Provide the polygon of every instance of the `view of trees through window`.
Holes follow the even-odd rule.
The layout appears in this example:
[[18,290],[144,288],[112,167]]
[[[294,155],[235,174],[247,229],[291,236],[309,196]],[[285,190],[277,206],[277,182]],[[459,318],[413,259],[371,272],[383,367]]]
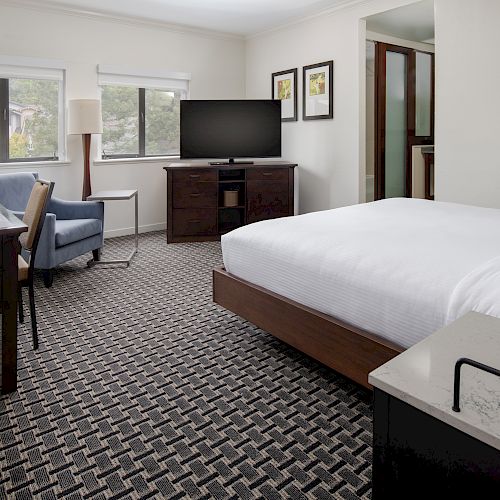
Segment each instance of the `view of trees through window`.
[[58,81],[28,79],[9,79],[9,159],[52,158],[58,156],[59,85]]
[[106,156],[122,155],[137,156],[139,151],[139,94],[137,88],[121,86],[105,86],[102,90],[102,110],[103,124],[102,149]]
[[179,133],[180,135],[180,92],[146,89],[145,92],[145,147],[146,155],[178,155],[180,151]]
[[120,156],[125,157],[167,155],[174,155],[179,153],[179,118],[181,93],[177,91],[171,91],[151,89],[141,89],[123,86],[103,86],[102,91],[102,103],[103,125],[102,148],[104,157]]

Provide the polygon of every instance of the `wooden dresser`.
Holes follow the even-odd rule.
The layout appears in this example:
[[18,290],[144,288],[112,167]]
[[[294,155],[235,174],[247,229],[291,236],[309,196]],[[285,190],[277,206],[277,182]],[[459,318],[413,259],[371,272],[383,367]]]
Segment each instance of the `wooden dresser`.
[[[167,243],[218,240],[221,235],[245,224],[294,214],[294,169],[297,165],[292,163],[267,161],[250,164],[214,165],[204,162],[185,162],[173,163],[164,168],[167,174]],[[226,190],[236,200],[228,207],[225,194]]]
[[0,205],[0,312],[1,316],[0,359],[0,381],[1,393],[5,394],[16,390],[17,386],[17,296],[18,274],[18,255],[20,246],[18,240],[19,235],[29,228],[8,210]]

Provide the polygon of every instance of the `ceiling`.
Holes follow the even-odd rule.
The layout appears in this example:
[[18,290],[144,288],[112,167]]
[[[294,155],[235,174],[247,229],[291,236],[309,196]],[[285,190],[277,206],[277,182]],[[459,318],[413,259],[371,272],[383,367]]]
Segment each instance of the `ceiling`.
[[425,0],[402,7],[377,14],[366,18],[367,26],[367,31],[372,31],[405,39],[420,42],[428,41],[434,39],[434,0]]
[[138,19],[185,26],[245,36],[260,32],[310,16],[329,9],[361,1],[359,0],[37,0],[37,4],[105,15]]

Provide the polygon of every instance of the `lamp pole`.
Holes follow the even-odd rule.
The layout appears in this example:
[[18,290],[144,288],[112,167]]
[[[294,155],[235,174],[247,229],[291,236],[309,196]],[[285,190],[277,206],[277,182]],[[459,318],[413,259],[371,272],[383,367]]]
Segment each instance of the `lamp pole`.
[[84,166],[83,179],[82,200],[85,201],[89,195],[90,196],[92,191],[91,188],[90,165],[90,158],[91,136],[90,132],[82,135],[83,150]]
[[86,200],[91,194],[90,152],[91,150],[91,134],[102,134],[102,123],[101,102],[96,99],[74,99],[69,101],[69,122],[68,133],[72,135],[81,135],[83,148],[83,173],[82,200]]

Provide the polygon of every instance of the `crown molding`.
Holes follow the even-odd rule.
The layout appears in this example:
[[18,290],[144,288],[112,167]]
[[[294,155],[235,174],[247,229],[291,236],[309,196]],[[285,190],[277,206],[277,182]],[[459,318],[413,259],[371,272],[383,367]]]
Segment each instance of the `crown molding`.
[[45,0],[42,5],[38,0],[0,0],[0,5],[18,8],[26,8],[40,12],[47,12],[83,18],[96,21],[101,21],[138,27],[148,27],[175,33],[196,35],[209,38],[238,40],[242,41],[249,40],[284,30],[307,23],[321,17],[334,15],[340,11],[347,11],[362,5],[369,5],[376,0],[342,0],[334,6],[319,11],[315,13],[292,20],[265,30],[246,35],[232,33],[194,27],[186,25],[150,20],[152,19],[113,14],[108,12],[95,10],[87,10],[75,7],[64,6],[53,0]]
[[108,13],[103,11],[86,10],[74,7],[64,6],[56,2],[50,1],[46,1],[42,4],[35,0],[0,0],[0,5],[10,7],[30,9],[39,12],[61,14],[70,16],[83,18],[95,21],[102,21],[138,27],[148,27],[175,33],[196,35],[211,38],[239,40],[244,41],[245,37],[241,35],[183,25],[151,20],[146,18],[141,18]]
[[333,15],[341,11],[347,11],[364,4],[368,5],[376,0],[344,0],[336,5],[307,16],[304,16],[299,19],[293,20],[259,32],[244,36],[245,40],[249,40],[282,31],[303,24],[305,24],[320,17],[329,16]]

